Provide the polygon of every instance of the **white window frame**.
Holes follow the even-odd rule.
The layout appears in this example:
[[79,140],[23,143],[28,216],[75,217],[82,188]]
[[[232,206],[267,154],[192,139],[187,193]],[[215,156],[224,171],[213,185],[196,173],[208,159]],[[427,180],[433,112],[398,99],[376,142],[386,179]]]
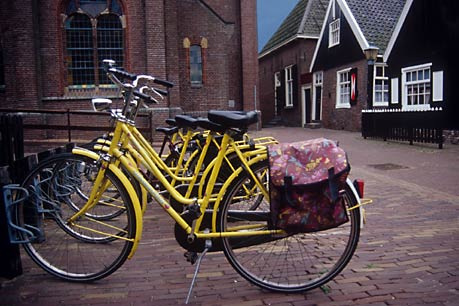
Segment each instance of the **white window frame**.
[[[350,103],[351,85],[351,81],[350,74],[351,68],[347,68],[342,70],[337,71],[336,77],[337,75],[336,90],[336,108],[349,108],[351,107]],[[341,75],[345,75],[343,74],[347,74],[347,79],[341,80]]]
[[[420,65],[408,67],[402,69],[402,110],[421,110],[430,109],[430,102],[432,102],[432,87],[431,83],[432,73],[432,63],[429,63]],[[427,79],[425,75],[427,69],[430,73]],[[422,96],[423,103],[419,105],[419,101]],[[410,75],[410,79],[408,81],[407,76]],[[423,77],[419,80],[419,76]],[[418,74],[422,71],[421,75]],[[424,93],[419,93],[422,91]],[[415,100],[413,105],[413,100]],[[425,101],[429,101],[426,103]]]
[[293,107],[293,78],[294,78],[292,69],[293,65],[284,68],[285,74],[285,107]]
[[281,73],[282,72],[278,71],[274,73],[274,116],[278,116],[278,105],[277,88],[280,87],[281,87],[281,79],[280,75]]
[[274,75],[274,87],[276,88],[281,86],[280,73],[281,72],[275,72]]
[[319,71],[314,73],[313,78],[314,86],[319,87],[323,86],[323,71]]
[[340,41],[340,18],[338,18],[330,23],[329,26],[329,48],[334,46],[339,45]]
[[[318,120],[320,118],[316,118],[316,104],[317,94],[318,88],[323,88],[323,71],[318,71],[313,74],[313,85],[314,83],[313,90],[312,105],[311,109],[312,117],[314,120]],[[322,106],[323,93],[322,91],[320,105]],[[320,109],[320,117],[321,119],[322,109]]]
[[[386,76],[385,72],[387,65],[383,64],[375,64],[373,74],[373,106],[388,106],[389,104],[389,78],[387,77]],[[379,93],[382,98],[382,100],[378,101],[377,98],[377,93]],[[377,72],[379,67],[382,71],[382,75],[378,75]],[[381,89],[377,89],[377,85],[378,81],[381,85]]]

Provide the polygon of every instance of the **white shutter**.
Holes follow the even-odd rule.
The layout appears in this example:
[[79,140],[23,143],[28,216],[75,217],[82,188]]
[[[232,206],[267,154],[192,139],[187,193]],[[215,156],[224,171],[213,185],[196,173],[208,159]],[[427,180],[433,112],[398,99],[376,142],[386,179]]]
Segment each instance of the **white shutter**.
[[443,101],[443,71],[435,71],[437,72],[433,72],[433,97],[432,101],[434,102],[437,101]]
[[391,103],[395,104],[399,102],[399,83],[398,78],[394,78],[392,79],[391,80]]

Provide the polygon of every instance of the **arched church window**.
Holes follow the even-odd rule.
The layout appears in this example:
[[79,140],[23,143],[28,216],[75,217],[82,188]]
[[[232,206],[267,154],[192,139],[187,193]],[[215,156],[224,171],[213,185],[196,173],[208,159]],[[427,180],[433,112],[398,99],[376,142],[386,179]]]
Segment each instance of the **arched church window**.
[[64,12],[64,42],[65,62],[67,77],[67,85],[70,87],[94,87],[112,84],[103,71],[102,61],[105,59],[112,59],[116,61],[118,66],[123,66],[125,58],[124,43],[124,27],[123,22],[124,18],[121,5],[118,0],[71,0],[66,3]]

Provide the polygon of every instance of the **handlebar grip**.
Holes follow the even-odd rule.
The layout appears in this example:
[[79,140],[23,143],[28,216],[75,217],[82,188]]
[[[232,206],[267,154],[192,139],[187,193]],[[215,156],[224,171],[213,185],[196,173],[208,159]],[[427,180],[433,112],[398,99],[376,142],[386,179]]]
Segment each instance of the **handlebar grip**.
[[167,91],[162,89],[156,88],[154,88],[155,91],[164,96],[166,96],[170,93]]
[[154,83],[165,86],[170,88],[174,86],[174,83],[164,80],[158,79],[155,78]]
[[128,80],[134,81],[137,77],[137,75],[129,73],[123,70],[120,70],[116,68],[109,68],[108,71],[109,72],[115,75],[116,77],[121,78],[130,79]]
[[148,95],[142,93],[138,91],[133,91],[133,95],[144,100],[145,102],[150,104],[153,103],[157,103],[157,101],[153,99],[153,98]]
[[[132,74],[123,70],[121,70],[113,67],[108,69],[108,72],[113,74],[117,77],[119,78],[123,78],[128,79],[132,81],[136,80],[137,76],[136,74]],[[172,87],[174,86],[174,83],[168,81],[155,78],[154,78],[153,82],[160,85],[171,88]],[[159,89],[158,92],[160,92]]]

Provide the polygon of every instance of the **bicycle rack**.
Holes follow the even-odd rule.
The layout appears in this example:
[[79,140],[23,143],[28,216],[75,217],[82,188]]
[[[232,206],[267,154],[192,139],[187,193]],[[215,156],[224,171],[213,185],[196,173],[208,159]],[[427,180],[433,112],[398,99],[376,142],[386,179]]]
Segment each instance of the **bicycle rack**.
[[[81,183],[76,177],[72,175],[72,169],[63,168],[58,170],[61,172],[56,175],[49,171],[45,171],[41,172],[41,180],[34,179],[32,184],[26,188],[21,187],[17,184],[11,184],[3,186],[3,192],[8,230],[9,239],[11,243],[16,244],[43,242],[45,238],[43,227],[44,220],[59,218],[62,203],[67,205],[71,194],[75,193],[76,187]],[[21,213],[22,224],[19,223],[18,206],[22,203],[23,205]],[[58,178],[66,178],[61,182]],[[77,169],[77,171],[81,171],[85,169]]]
[[25,201],[29,201],[31,198],[29,191],[27,189],[23,188],[16,184],[11,184],[3,186],[3,192],[6,216],[8,225],[8,233],[11,244],[20,244],[33,242],[45,238],[41,229],[41,219],[38,215],[40,214],[40,210],[38,206],[38,202],[34,201],[33,211],[37,216],[34,221],[35,225],[29,224],[25,224],[22,226],[18,225],[18,221],[16,213],[16,206]]

